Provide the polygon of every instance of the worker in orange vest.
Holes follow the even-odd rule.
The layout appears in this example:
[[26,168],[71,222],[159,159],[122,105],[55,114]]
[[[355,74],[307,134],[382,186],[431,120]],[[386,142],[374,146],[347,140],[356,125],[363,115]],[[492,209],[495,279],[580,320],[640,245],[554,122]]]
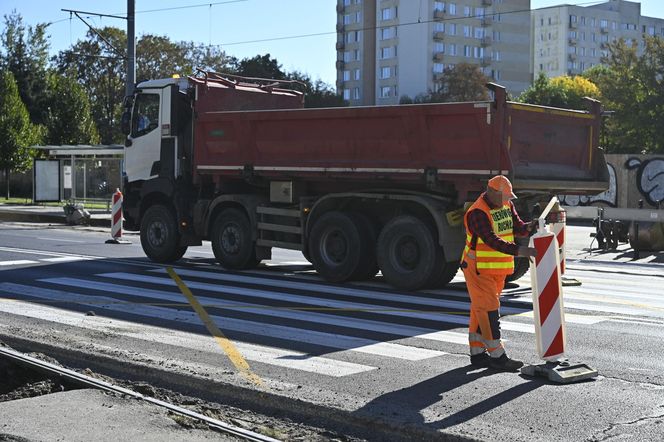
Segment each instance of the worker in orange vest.
[[501,341],[499,318],[500,295],[504,287],[506,276],[514,272],[514,256],[533,257],[538,253],[534,247],[520,246],[514,242],[515,234],[523,236],[531,234],[536,228],[536,220],[529,223],[523,222],[516,211],[511,200],[515,198],[511,182],[505,176],[499,175],[488,180],[487,188],[467,211],[464,217],[464,225],[466,232],[466,242],[461,262],[461,266],[465,279],[471,302],[470,308],[469,339],[471,365],[478,367],[489,367],[502,371],[516,371],[523,366],[522,362],[508,357]]

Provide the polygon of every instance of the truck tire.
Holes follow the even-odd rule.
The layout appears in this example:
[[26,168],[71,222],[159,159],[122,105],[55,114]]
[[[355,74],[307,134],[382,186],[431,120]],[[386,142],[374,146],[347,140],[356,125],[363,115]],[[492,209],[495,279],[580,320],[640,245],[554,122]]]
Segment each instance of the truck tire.
[[520,278],[528,271],[530,263],[528,258],[522,257],[514,257],[514,272],[506,277],[506,282],[512,282],[517,280]]
[[373,278],[379,271],[376,254],[376,248],[378,232],[377,228],[373,221],[367,216],[361,213],[354,213],[353,215],[361,228],[361,241],[363,242],[362,246],[366,251],[366,259],[362,262],[360,264],[351,279],[360,281]]
[[179,233],[177,227],[175,216],[171,210],[163,205],[155,205],[148,208],[141,221],[140,232],[140,238],[142,247],[146,255],[153,261],[160,263],[169,263],[179,260],[185,253],[188,247],[179,245]]
[[442,266],[434,279],[427,287],[434,288],[441,288],[447,285],[454,277],[457,273],[459,268],[459,262],[444,262]]
[[379,235],[377,245],[377,257],[379,266],[386,281],[393,286],[402,290],[416,290],[426,287],[436,280],[442,267],[443,257],[442,250],[435,240],[432,229],[419,219],[413,216],[404,215],[396,218],[387,223]]
[[256,258],[255,247],[255,243],[252,238],[252,230],[249,218],[242,211],[232,208],[224,209],[215,219],[213,226],[211,238],[212,248],[216,259],[224,268],[239,270],[255,268],[260,261]]
[[337,211],[332,211],[325,214],[318,219],[310,232],[308,249],[312,264],[318,273],[326,280],[332,282],[341,282],[362,276],[366,276],[369,270],[367,266],[370,254],[369,241],[364,240],[365,227],[357,216]]

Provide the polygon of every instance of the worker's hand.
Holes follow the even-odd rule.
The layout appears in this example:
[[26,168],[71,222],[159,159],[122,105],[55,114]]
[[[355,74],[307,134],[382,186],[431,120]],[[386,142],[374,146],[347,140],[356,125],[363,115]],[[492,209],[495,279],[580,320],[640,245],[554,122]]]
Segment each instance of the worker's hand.
[[538,219],[534,219],[528,223],[527,230],[528,233],[531,234],[537,231],[539,224],[539,223]]
[[536,257],[537,255],[537,249],[533,247],[523,246],[519,246],[518,249],[518,255],[516,256],[523,257]]

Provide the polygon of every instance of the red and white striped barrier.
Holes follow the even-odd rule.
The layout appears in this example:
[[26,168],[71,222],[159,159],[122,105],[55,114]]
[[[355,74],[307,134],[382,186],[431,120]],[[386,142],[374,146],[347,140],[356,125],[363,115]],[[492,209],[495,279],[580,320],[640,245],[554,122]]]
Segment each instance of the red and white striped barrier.
[[533,292],[533,309],[538,353],[540,358],[551,361],[558,359],[564,355],[566,339],[561,280],[559,245],[555,234],[543,228],[543,222],[540,222],[540,231],[531,237],[531,246],[537,248],[537,256],[534,261],[531,260],[531,280]]
[[116,188],[116,192],[112,196],[111,226],[111,239],[107,240],[106,243],[121,244],[130,244],[131,242],[122,239],[122,223],[123,217],[122,208],[123,196],[120,190]]
[[562,222],[558,222],[551,224],[551,230],[556,236],[558,242],[560,254],[560,273],[563,274],[565,273],[565,259],[566,255],[565,236],[566,224],[564,220]]
[[122,220],[123,216],[122,211],[122,204],[123,198],[122,194],[118,188],[112,197],[112,209],[111,232],[111,237],[114,239],[118,239],[122,237]]

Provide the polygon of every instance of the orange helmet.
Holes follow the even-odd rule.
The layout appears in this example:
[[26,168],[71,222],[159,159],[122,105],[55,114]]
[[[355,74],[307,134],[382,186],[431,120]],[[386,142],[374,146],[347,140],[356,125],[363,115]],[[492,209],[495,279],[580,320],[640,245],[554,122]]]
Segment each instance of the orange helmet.
[[488,187],[496,191],[502,192],[501,193],[504,201],[517,198],[513,192],[513,188],[511,183],[508,178],[502,175],[498,175],[488,180]]

